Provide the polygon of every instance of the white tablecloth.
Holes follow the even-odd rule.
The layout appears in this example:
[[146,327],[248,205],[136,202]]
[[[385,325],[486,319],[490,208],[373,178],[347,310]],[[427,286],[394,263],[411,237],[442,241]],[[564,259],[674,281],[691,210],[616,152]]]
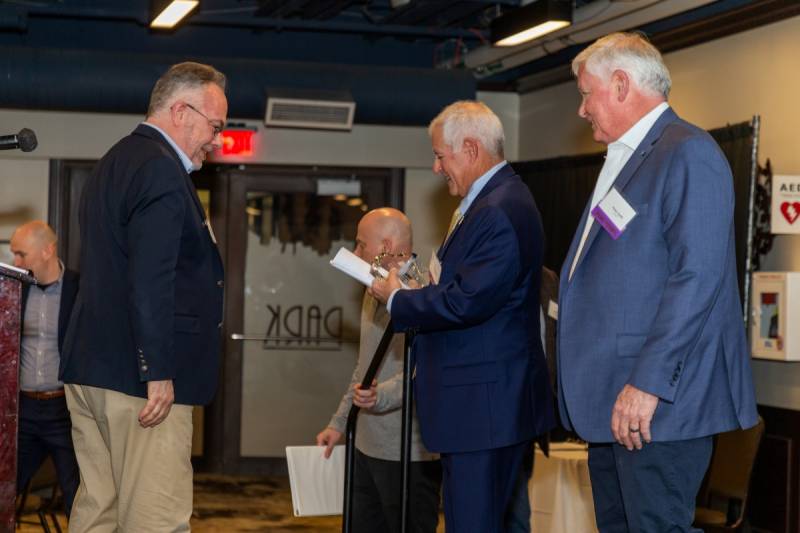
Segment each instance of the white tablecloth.
[[529,496],[531,500],[531,528],[534,533],[597,533],[588,467],[588,453],[584,445],[568,443],[551,443],[549,459],[540,450],[536,448],[533,475],[529,483]]

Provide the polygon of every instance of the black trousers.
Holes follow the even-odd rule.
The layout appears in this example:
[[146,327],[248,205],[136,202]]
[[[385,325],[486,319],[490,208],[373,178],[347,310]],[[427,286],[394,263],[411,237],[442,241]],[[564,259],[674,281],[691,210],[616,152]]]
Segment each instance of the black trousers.
[[20,394],[19,411],[17,490],[21,492],[49,454],[53,458],[59,483],[63,493],[66,511],[69,516],[79,483],[79,470],[73,446],[71,434],[71,423],[65,397],[60,397],[43,400],[34,399]]
[[[353,533],[399,533],[401,525],[401,498],[402,486],[400,462],[378,459],[367,456],[356,449],[355,456],[353,513]],[[442,473],[440,461],[419,461],[411,463],[410,488],[409,532],[420,533],[435,533],[438,521],[439,495]]]
[[597,525],[600,533],[656,533],[701,532],[692,527],[696,497],[709,463],[712,450],[712,436],[695,439],[645,444],[642,450],[629,451],[618,443],[589,445],[589,466]]

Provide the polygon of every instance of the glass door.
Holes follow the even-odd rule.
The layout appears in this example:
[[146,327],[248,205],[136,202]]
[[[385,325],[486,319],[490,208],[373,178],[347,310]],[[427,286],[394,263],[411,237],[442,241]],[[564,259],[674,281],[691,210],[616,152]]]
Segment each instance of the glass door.
[[[283,458],[286,445],[313,444],[315,435],[327,424],[349,382],[357,356],[360,307],[364,288],[330,266],[329,261],[340,247],[353,248],[358,220],[369,209],[390,204],[390,189],[399,182],[386,170],[364,170],[288,168],[240,170],[228,172],[226,239],[225,415],[226,456],[240,463],[262,458]],[[238,425],[229,418],[236,412],[234,404],[238,403]]]

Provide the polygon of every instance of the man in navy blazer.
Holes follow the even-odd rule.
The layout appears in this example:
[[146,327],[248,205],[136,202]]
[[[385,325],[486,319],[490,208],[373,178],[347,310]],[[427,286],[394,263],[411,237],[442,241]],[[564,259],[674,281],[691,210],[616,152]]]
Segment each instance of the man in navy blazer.
[[52,458],[63,495],[66,513],[69,517],[79,482],[78,466],[71,436],[71,425],[63,384],[58,377],[64,338],[79,287],[79,277],[77,273],[66,268],[57,255],[57,236],[45,221],[35,220],[22,225],[15,230],[10,241],[15,266],[30,270],[38,282],[36,286],[23,285],[22,302],[18,449],[17,492],[21,493],[48,456]]
[[146,120],[100,159],[85,187],[80,206],[82,288],[66,340],[62,376],[65,383],[81,477],[70,526],[73,532],[93,531],[107,527],[124,531],[188,531],[192,507],[192,405],[209,403],[215,392],[218,374],[223,295],[223,270],[213,233],[188,173],[200,167],[209,151],[219,148],[227,113],[224,75],[207,65],[187,62],[172,66],[157,82],[152,92]]
[[756,424],[757,416],[736,273],[733,218],[734,198],[731,171],[721,150],[706,132],[680,119],[666,103],[671,81],[659,52],[642,35],[617,33],[602,38],[578,55],[572,64],[582,98],[579,115],[591,123],[595,139],[609,148],[592,198],[580,222],[561,272],[558,339],[559,408],[564,424],[590,443],[589,462],[598,528],[603,532],[693,531],[694,501],[710,459],[713,434]]
[[446,179],[450,194],[463,197],[447,237],[432,262],[433,284],[419,290],[401,290],[394,269],[386,280],[376,280],[371,290],[380,301],[387,301],[396,330],[417,332],[414,347],[416,363],[415,390],[421,434],[427,448],[442,455],[445,523],[448,531],[485,533],[502,532],[504,514],[526,450],[534,437],[549,430],[553,424],[551,391],[540,339],[539,291],[543,249],[543,237],[539,214],[530,192],[503,157],[504,133],[498,117],[480,102],[455,102],[434,119],[429,128],[435,157],[433,171]]

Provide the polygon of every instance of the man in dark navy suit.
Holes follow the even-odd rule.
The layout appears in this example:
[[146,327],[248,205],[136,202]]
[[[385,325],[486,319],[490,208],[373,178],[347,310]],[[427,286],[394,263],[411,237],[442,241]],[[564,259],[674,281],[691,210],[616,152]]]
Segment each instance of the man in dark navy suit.
[[66,340],[62,374],[73,424],[73,437],[81,473],[80,483],[69,531],[188,531],[192,505],[192,405],[207,404],[216,392],[223,296],[223,271],[213,232],[188,174],[201,166],[208,153],[219,147],[227,113],[224,75],[209,66],[196,63],[182,63],[172,67],[155,83],[146,120],[102,157],[86,185],[80,206],[81,264],[83,284]]
[[32,221],[17,228],[12,236],[10,244],[15,266],[31,270],[38,283],[35,287],[24,285],[22,303],[22,331],[21,340],[17,491],[22,492],[48,455],[52,458],[63,494],[66,513],[70,513],[79,481],[79,473],[71,436],[71,426],[63,384],[58,377],[63,340],[78,290],[79,282],[78,274],[65,268],[57,255],[57,238],[51,227],[43,221]]
[[482,103],[465,101],[451,104],[429,126],[435,158],[433,170],[445,178],[451,195],[463,197],[444,243],[431,262],[432,285],[418,290],[402,290],[394,269],[386,280],[377,280],[370,289],[379,300],[387,302],[396,329],[418,331],[414,347],[416,362],[415,389],[422,438],[427,448],[442,455],[445,522],[448,532],[496,533],[503,530],[503,518],[525,452],[534,437],[549,430],[553,426],[552,395],[540,337],[539,289],[544,240],[538,211],[529,190],[504,159],[502,125],[494,113]]

